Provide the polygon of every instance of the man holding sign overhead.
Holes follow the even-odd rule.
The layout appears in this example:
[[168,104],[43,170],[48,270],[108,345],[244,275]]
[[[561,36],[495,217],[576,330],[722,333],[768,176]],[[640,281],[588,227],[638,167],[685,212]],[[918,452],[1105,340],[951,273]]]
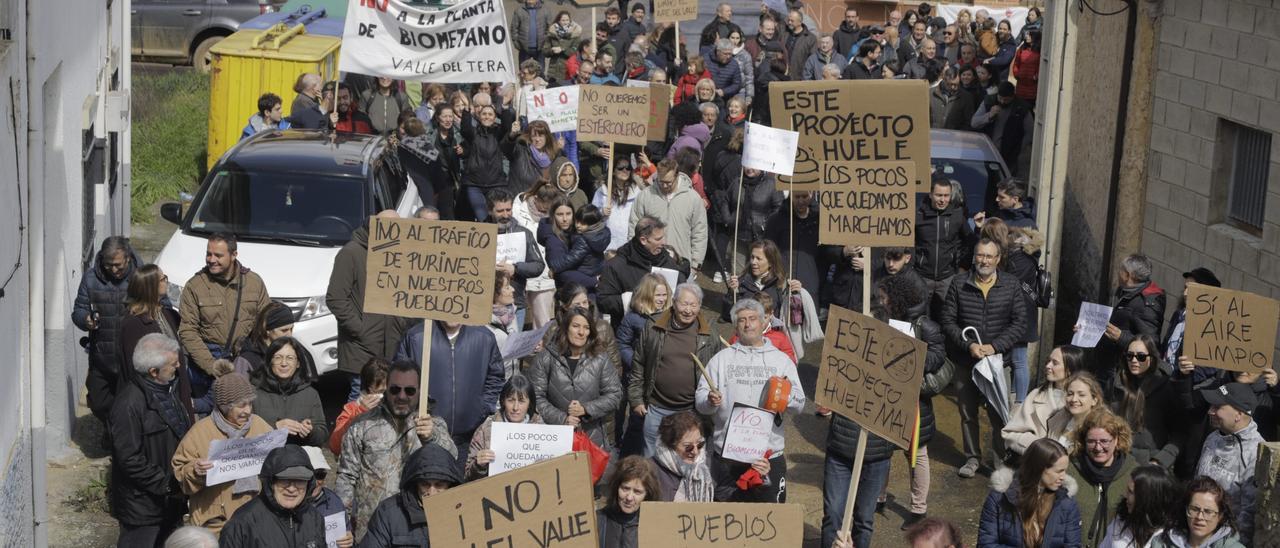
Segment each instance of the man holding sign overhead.
[[764,338],[766,315],[760,303],[751,299],[741,299],[729,312],[735,323],[737,342],[716,354],[706,365],[706,374],[699,380],[695,397],[695,406],[699,413],[712,416],[714,427],[708,458],[717,489],[717,500],[729,502],[786,502],[786,479],[785,438],[780,414],[775,417],[766,455],[769,459],[770,470],[762,488],[745,493],[736,489],[740,477],[751,468],[750,464],[723,459],[725,434],[736,402],[761,407],[777,413],[788,410],[798,414],[803,409],[805,396],[794,362]]

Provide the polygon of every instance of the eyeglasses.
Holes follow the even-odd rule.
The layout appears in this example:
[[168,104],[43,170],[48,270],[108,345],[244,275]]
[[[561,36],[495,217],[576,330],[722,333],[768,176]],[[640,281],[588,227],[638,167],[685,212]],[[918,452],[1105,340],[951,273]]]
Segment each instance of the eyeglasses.
[[954,35],[954,32],[946,31],[948,32],[944,32],[945,37],[946,36],[950,36]]
[[1093,447],[1106,447],[1111,445],[1115,443],[1115,439],[1089,439],[1085,441],[1087,445]]
[[1186,515],[1191,518],[1200,517],[1211,519],[1217,517],[1220,513],[1219,511],[1200,508],[1195,506],[1188,506],[1186,510]]
[[411,386],[406,386],[404,387],[400,386],[392,385],[387,388],[388,393],[393,396],[397,396],[403,391],[405,395],[410,396],[415,396],[418,388]]
[[275,364],[278,363],[291,363],[295,364],[298,363],[298,358],[295,356],[282,356],[278,355],[273,357],[272,356],[271,363]]
[[701,440],[696,443],[683,444],[680,448],[682,452],[689,452],[695,449],[700,450],[704,449],[705,445],[705,440]]
[[1126,352],[1124,355],[1125,360],[1129,360],[1146,361],[1150,356],[1150,354],[1146,353]]

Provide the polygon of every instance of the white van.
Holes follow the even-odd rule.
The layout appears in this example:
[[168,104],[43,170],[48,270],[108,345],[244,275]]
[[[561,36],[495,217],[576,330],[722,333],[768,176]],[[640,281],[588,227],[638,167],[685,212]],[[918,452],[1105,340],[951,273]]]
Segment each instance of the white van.
[[238,239],[238,261],[262,278],[271,297],[292,309],[296,321],[292,335],[307,347],[320,374],[337,368],[337,323],[326,305],[325,296],[336,253],[348,241],[354,229],[367,223],[370,215],[391,208],[408,217],[422,204],[415,185],[400,171],[393,150],[384,137],[352,134],[330,134],[318,131],[286,130],[262,132],[242,141],[225,154],[207,176],[188,207],[174,202],[162,205],[161,216],[179,226],[155,260],[169,277],[168,297],[178,307],[183,284],[203,268],[208,235],[218,232],[233,233]]

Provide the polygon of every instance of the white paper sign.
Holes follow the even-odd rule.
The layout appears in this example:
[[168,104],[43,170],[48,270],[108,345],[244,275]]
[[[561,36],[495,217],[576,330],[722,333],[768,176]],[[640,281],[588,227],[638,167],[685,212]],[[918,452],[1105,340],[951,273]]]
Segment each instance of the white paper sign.
[[1101,338],[1105,333],[1113,308],[1108,306],[1084,301],[1081,306],[1079,317],[1076,323],[1077,329],[1072,340],[1072,345],[1083,348],[1091,348],[1096,347]]
[[533,354],[537,345],[544,337],[549,328],[554,322],[547,322],[543,326],[536,330],[530,331],[522,331],[508,336],[501,351],[503,360],[509,360],[522,358]]
[[526,102],[528,117],[530,121],[540,120],[546,122],[552,132],[573,131],[577,129],[577,124],[579,96],[579,87],[575,85],[528,92]]
[[206,486],[211,486],[238,479],[257,476],[260,472],[265,457],[271,450],[285,445],[288,435],[287,429],[278,429],[253,438],[213,440],[210,444],[208,460],[212,462],[213,468],[207,471]]
[[346,16],[339,65],[340,71],[405,80],[447,83],[515,82],[516,66],[512,55],[511,36],[503,4],[497,0],[468,0],[440,10],[421,4],[412,4],[402,0],[350,1]]
[[745,463],[751,463],[762,458],[764,454],[769,448],[769,441],[773,430],[774,416],[772,412],[743,404],[735,403],[725,430],[723,458]]
[[643,88],[647,88],[651,87],[649,81],[636,79],[628,79],[624,87]]
[[337,548],[337,541],[341,540],[347,533],[346,524],[346,515],[342,512],[338,512],[330,515],[324,516],[325,540],[328,548]]
[[892,327],[907,335],[915,336],[914,330],[914,326],[909,322],[894,319],[890,319],[888,323]]
[[[672,294],[678,284],[678,277],[679,273],[677,270],[654,266],[656,267],[651,267],[651,273],[660,275],[665,279]],[[672,299],[674,302],[674,295],[672,295]]]
[[495,452],[495,460],[488,466],[490,476],[567,454],[572,451],[573,435],[573,427],[566,425],[550,425],[502,422],[493,422],[490,448]]
[[527,245],[526,234],[523,230],[504,234],[498,234],[497,241],[497,255],[496,259],[497,263],[509,263],[513,264],[526,261]]
[[742,164],[743,168],[750,168],[781,175],[792,176],[794,172],[794,166],[799,136],[798,132],[774,128],[749,122],[743,147]]

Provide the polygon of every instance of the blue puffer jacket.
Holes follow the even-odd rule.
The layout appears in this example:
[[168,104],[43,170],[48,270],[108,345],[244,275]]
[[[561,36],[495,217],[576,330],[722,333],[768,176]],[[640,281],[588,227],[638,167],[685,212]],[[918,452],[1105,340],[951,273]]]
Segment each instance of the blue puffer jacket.
[[[1002,467],[993,474],[991,482],[992,489],[983,505],[977,543],[977,548],[1019,548],[1024,546],[1022,522],[1016,508],[1018,494],[1013,482],[1015,472],[1011,469]],[[1082,547],[1081,520],[1078,508],[1073,498],[1077,487],[1076,482],[1069,476],[1065,476],[1062,488],[1057,490],[1052,509],[1046,521],[1040,548],[1078,548]]]
[[[452,345],[440,322],[431,322],[436,326],[433,331],[430,367],[429,394],[434,401],[431,414],[445,420],[452,435],[470,434],[497,410],[498,396],[505,381],[505,371],[501,355],[494,336],[487,327],[463,325]],[[404,335],[395,355],[395,361],[406,360],[421,364],[423,326],[419,322]]]
[[632,309],[627,311],[615,333],[623,370],[622,381],[625,389],[628,383],[629,376],[635,351],[634,345],[638,340],[648,321],[652,320],[652,315],[641,314]]
[[584,286],[594,296],[598,283],[598,277],[603,269],[604,253],[611,241],[611,232],[602,223],[584,232],[571,234],[567,243],[553,233],[550,216],[539,222],[537,240],[546,250],[546,265],[552,272],[558,285],[573,282]]
[[735,59],[731,57],[727,63],[720,64],[712,51],[712,55],[706,57],[706,69],[710,73],[717,90],[722,90],[725,100],[738,94],[743,84],[741,67]]

